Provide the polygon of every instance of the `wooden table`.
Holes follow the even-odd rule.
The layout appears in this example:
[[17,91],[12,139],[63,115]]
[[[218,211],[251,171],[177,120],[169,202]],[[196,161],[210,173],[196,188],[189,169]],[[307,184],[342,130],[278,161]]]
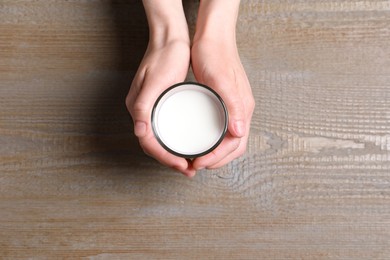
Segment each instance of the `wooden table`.
[[[253,119],[249,146],[245,156],[218,170],[202,171],[193,179],[188,179],[160,165],[143,154],[133,133],[131,120],[124,105],[125,96],[147,44],[148,32],[141,1],[131,0],[114,1],[2,0],[0,4],[0,259],[48,258],[129,259],[264,259],[283,258],[306,259],[332,258],[369,259],[390,257],[390,1],[380,0],[363,1],[351,0],[330,1],[312,0],[293,1],[284,0],[242,1],[237,37],[241,58],[249,76],[257,104]],[[194,30],[197,1],[185,1],[190,28]]]

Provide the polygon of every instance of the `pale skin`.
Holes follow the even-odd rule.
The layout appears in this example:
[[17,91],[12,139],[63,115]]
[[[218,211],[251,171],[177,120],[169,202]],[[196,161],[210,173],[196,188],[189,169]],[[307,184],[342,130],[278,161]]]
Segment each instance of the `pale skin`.
[[[149,43],[144,57],[135,76],[125,102],[134,122],[134,132],[138,139],[143,150],[161,163],[191,177],[195,175],[197,171],[205,168],[212,169],[221,167],[244,154],[247,146],[251,119],[255,104],[249,82],[239,57],[237,49],[235,31],[240,0],[202,0],[199,8],[195,35],[191,46],[188,29],[181,0],[143,0],[150,31]],[[150,119],[153,105],[159,95],[171,85],[184,81],[191,64],[196,80],[214,89],[222,98],[225,102],[229,113],[229,120],[228,131],[223,141],[215,150],[208,154],[191,161],[169,153],[158,143],[152,131]]]

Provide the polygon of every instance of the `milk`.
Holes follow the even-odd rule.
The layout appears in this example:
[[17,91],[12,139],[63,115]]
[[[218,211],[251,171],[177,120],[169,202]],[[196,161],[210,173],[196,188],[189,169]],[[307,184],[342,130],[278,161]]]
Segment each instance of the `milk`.
[[226,131],[227,125],[227,112],[222,100],[215,93],[205,86],[194,83],[182,83],[172,87],[158,99],[153,111],[152,120],[153,129],[156,136],[162,146],[172,153],[185,157],[195,157],[211,151],[222,139]]

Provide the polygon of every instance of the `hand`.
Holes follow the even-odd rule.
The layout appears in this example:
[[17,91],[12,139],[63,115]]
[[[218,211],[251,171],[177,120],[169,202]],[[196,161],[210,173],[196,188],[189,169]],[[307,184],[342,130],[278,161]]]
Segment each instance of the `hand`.
[[239,1],[228,1],[214,0],[201,2],[197,26],[198,26],[191,52],[192,66],[195,77],[199,82],[209,86],[217,92],[223,99],[227,107],[229,114],[229,118],[228,131],[224,139],[216,149],[207,155],[197,158],[193,162],[194,168],[198,170],[204,168],[218,168],[243,155],[246,149],[249,135],[251,120],[255,104],[250,85],[244,69],[241,63],[237,49],[235,39],[235,23],[238,10]]
[[127,107],[134,121],[134,130],[135,134],[139,139],[140,144],[145,153],[153,157],[163,164],[173,168],[189,176],[193,176],[195,172],[191,165],[185,159],[173,155],[168,152],[159,144],[154,135],[151,125],[151,113],[154,103],[160,94],[166,89],[175,83],[182,82],[185,78],[188,72],[190,51],[188,46],[182,42],[171,42],[166,45],[158,48],[150,46],[146,52],[145,56],[132,83],[126,102]]
[[[158,142],[154,135],[151,124],[151,114],[154,103],[160,94],[173,84],[184,81],[188,72],[190,60],[190,46],[188,32],[184,16],[180,14],[180,9],[178,6],[179,16],[173,20],[174,23],[164,26],[164,22],[168,22],[174,14],[168,14],[170,19],[164,19],[164,10],[171,12],[176,9],[171,6],[164,6],[156,9],[154,6],[160,4],[159,1],[144,1],[145,8],[148,18],[151,33],[149,43],[144,57],[133,80],[129,93],[126,99],[126,104],[134,122],[134,133],[139,139],[140,144],[145,153],[155,158],[161,163],[177,170],[188,176],[195,176],[195,171],[190,162],[183,158],[178,157],[165,150]],[[164,21],[163,23],[153,20],[156,19],[163,19]],[[157,10],[158,14],[151,14]],[[180,22],[184,22],[184,27]]]
[[251,118],[254,110],[254,101],[249,82],[239,59],[236,49],[231,47],[216,40],[205,40],[193,44],[192,50],[192,66],[196,78],[199,82],[209,86],[217,92],[223,99],[227,107],[229,114],[229,118],[228,131],[222,143],[212,152],[195,160],[193,164],[196,169],[207,168],[217,168],[223,166],[244,153],[246,149],[249,134]]

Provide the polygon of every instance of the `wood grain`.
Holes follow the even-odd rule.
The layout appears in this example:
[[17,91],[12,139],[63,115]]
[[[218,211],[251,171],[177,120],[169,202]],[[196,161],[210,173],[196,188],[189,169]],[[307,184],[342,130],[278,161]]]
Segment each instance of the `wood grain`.
[[[163,167],[143,154],[132,132],[131,120],[124,106],[124,99],[146,46],[148,32],[141,1],[54,1],[1,0],[0,5],[0,259],[48,258],[127,259],[334,259],[387,259],[390,254],[390,1],[366,1],[348,0],[332,1],[308,0],[297,1],[285,0],[242,0],[237,37],[241,58],[249,76],[257,103],[248,150],[245,156],[218,170],[201,172],[191,181]],[[185,6],[192,33],[194,29],[197,1],[186,1]]]

